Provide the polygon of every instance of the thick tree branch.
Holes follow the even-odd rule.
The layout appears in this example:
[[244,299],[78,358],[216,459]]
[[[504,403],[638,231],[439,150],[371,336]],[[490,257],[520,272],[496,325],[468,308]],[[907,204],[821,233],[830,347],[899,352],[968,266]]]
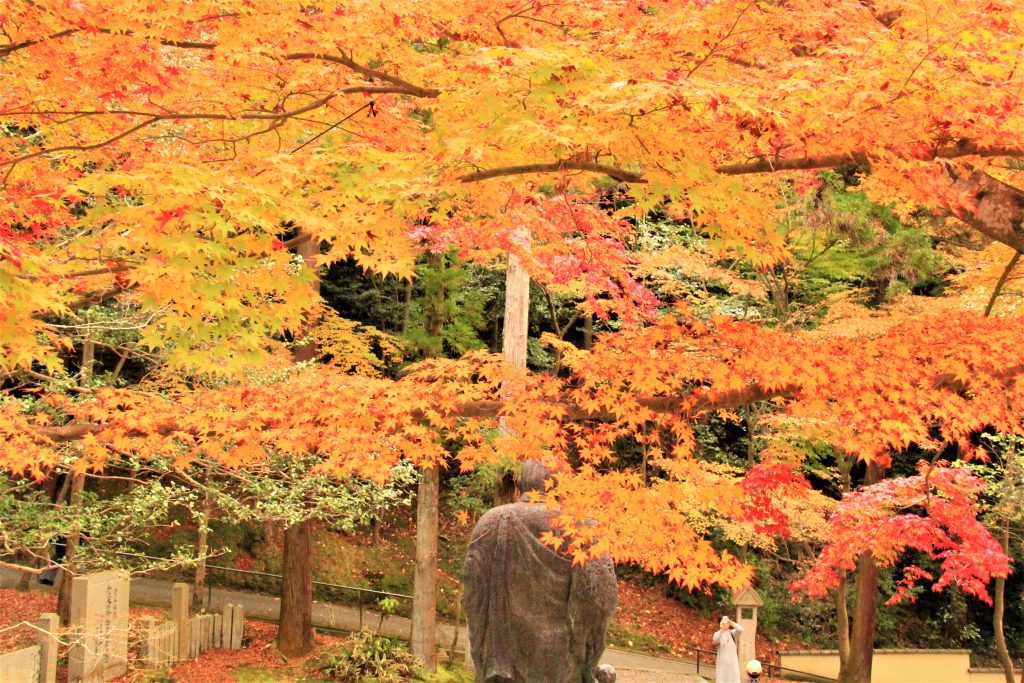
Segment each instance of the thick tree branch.
[[1024,251],[1024,192],[1013,186],[998,180],[981,171],[971,170],[963,175],[959,175],[952,169],[950,173],[954,181],[953,186],[955,190],[974,199],[976,203],[975,207],[953,212],[957,217],[979,232],[1018,251]]
[[587,171],[606,175],[620,182],[635,183],[646,183],[641,174],[625,170],[618,167],[595,162],[566,160],[552,163],[541,163],[502,167],[465,174],[457,179],[464,183],[472,183],[499,177],[517,175],[523,175],[537,173],[556,173],[571,170]]

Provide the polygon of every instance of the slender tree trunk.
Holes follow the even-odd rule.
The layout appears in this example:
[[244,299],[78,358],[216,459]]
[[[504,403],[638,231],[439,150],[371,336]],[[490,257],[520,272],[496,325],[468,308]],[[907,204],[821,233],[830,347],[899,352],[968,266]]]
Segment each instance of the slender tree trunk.
[[404,335],[408,332],[408,324],[409,326],[413,287],[411,279],[406,282],[404,292],[403,318],[402,319],[401,334]]
[[[440,490],[440,472],[439,465],[421,468],[417,491],[416,552],[410,650],[428,672],[435,672],[437,663],[437,628],[436,605],[438,530],[438,521]],[[447,292],[440,286],[432,301],[425,302],[428,308],[425,318],[428,336],[439,337],[442,332],[444,304]],[[433,266],[440,271],[445,267],[444,256],[435,254]]]
[[87,386],[92,379],[95,359],[95,345],[92,340],[86,339],[83,344],[82,356],[80,374],[80,386]]
[[583,317],[584,326],[583,333],[583,348],[586,350],[591,350],[593,343],[593,313],[586,313]]
[[115,383],[120,376],[122,372],[128,357],[127,354],[118,353],[118,360],[111,376],[111,383]]
[[[312,620],[313,596],[312,563],[312,520],[304,520],[285,529],[283,541],[283,562],[281,592],[281,611],[278,638],[278,650],[286,656],[302,656],[311,651],[313,643]],[[319,254],[319,241],[314,238],[301,241],[297,248],[298,254],[302,257],[304,264],[315,276],[311,284],[315,294],[320,292],[320,283],[316,259]],[[293,349],[293,359],[298,363],[312,360],[317,357],[316,345],[310,342]],[[303,333],[308,332],[310,326],[306,325]]]
[[422,469],[418,487],[417,506],[417,519],[416,556],[414,586],[414,605],[412,619],[411,653],[419,659],[424,668],[431,672],[435,671],[437,663],[436,606],[438,529],[438,509],[440,483],[439,466]]
[[[995,638],[995,643],[1001,666],[1005,675],[1006,683],[1014,683],[1014,676],[1013,663],[1009,653],[1005,637],[1003,620],[1005,611],[1005,587],[1006,581],[1004,577],[997,577],[995,580],[993,601],[994,599],[993,627]],[[1009,520],[1003,520],[1000,536],[1000,542],[1004,553],[1009,553]]]
[[[211,509],[211,500],[208,491],[204,491],[203,505],[197,531],[197,562],[194,575],[194,588],[192,598],[192,610],[197,613],[204,607],[206,588],[209,525]],[[204,479],[204,484],[208,478],[208,474]]]
[[312,520],[305,520],[285,528],[284,535],[283,573],[282,584],[280,626],[278,636],[278,649],[284,655],[290,657],[301,656],[311,651],[313,645],[312,616],[313,587],[312,578]]
[[[66,540],[65,553],[58,598],[57,610],[61,625],[66,627],[70,625],[70,611],[72,580],[77,572],[77,550],[81,536],[77,520],[72,527]],[[80,509],[84,489],[85,477],[84,473],[71,473],[71,485],[69,497],[69,505],[72,514],[76,520],[81,513]]]
[[759,414],[754,405],[748,405],[745,409],[745,423],[747,430],[748,443],[747,448],[747,469],[753,468],[756,463],[757,450],[756,443],[756,433]]
[[840,582],[833,595],[835,604],[838,642],[838,647],[840,662],[839,680],[844,680],[848,666],[850,651],[850,627],[847,603],[847,572],[844,570],[839,572]]
[[[878,596],[880,571],[871,552],[866,552],[858,560],[856,574],[856,595],[852,626],[850,634],[850,647],[845,675],[840,679],[841,683],[871,683],[871,676],[874,644],[877,624]],[[881,480],[883,470],[877,463],[868,463],[864,485],[871,485]]]

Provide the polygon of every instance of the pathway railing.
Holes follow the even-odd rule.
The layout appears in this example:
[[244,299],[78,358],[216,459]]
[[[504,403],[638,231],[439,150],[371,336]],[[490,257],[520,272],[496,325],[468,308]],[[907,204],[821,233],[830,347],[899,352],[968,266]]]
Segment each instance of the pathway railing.
[[[413,596],[399,593],[327,582],[313,581],[314,589],[318,587],[324,588],[334,591],[355,593],[357,597],[360,630],[364,625],[364,608],[368,605],[373,605],[382,598],[390,598],[404,602],[413,600]],[[271,579],[279,581],[283,578],[280,574],[235,568],[217,565],[207,564],[206,568],[208,572],[215,571]],[[116,553],[125,556],[151,560],[166,561],[170,558],[164,558],[135,553]],[[206,585],[206,604],[210,604],[212,600],[213,585],[207,580]],[[382,612],[378,607],[377,613]]]
[[[762,661],[762,670],[764,675],[769,678],[780,678],[789,680],[804,681],[811,683],[838,683],[837,679],[826,677],[816,674],[780,666]],[[705,664],[705,671],[712,668],[718,652],[699,648],[694,648],[697,672],[701,676],[701,664]]]

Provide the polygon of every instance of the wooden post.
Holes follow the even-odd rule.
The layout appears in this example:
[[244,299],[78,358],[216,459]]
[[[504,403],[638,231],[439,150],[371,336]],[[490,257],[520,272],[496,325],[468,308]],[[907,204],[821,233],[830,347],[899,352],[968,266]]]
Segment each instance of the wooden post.
[[191,640],[190,633],[189,609],[190,605],[190,585],[179,582],[173,585],[172,590],[171,618],[177,626],[177,634],[178,642],[174,653],[179,661],[188,660]]
[[[529,276],[520,258],[516,254],[509,252],[506,276],[505,311],[502,350],[505,360],[516,367],[525,368],[527,359],[527,343],[529,323]],[[529,242],[529,233],[520,229],[515,236],[519,239],[523,239]]]
[[140,653],[143,666],[148,667],[153,667],[157,666],[159,659],[159,648],[156,636],[156,619],[151,616],[145,616],[140,621],[141,629],[140,638],[141,644]]
[[411,651],[419,660],[425,669],[432,672],[436,670],[437,658],[436,619],[437,547],[438,519],[438,507],[440,480],[439,468],[435,466],[422,469],[417,493],[417,525],[416,556],[414,582],[414,600],[412,620]]
[[230,649],[231,647],[232,622],[234,605],[229,603],[224,606],[223,610],[221,626],[222,626],[221,646],[226,649]]
[[231,630],[231,638],[230,649],[241,650],[244,632],[244,608],[242,604],[233,605],[232,611]]

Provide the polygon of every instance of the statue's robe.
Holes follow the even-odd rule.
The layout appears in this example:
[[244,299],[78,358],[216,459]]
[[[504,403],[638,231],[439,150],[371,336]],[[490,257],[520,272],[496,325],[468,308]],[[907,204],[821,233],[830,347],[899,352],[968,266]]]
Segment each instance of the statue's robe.
[[544,504],[520,502],[493,508],[476,525],[468,548],[464,576],[464,606],[469,628],[472,655],[477,683],[593,683],[595,670],[604,651],[606,629],[615,609],[617,589],[613,565],[608,559],[595,559],[578,568],[538,540],[540,534],[549,530],[548,520],[553,513]]

